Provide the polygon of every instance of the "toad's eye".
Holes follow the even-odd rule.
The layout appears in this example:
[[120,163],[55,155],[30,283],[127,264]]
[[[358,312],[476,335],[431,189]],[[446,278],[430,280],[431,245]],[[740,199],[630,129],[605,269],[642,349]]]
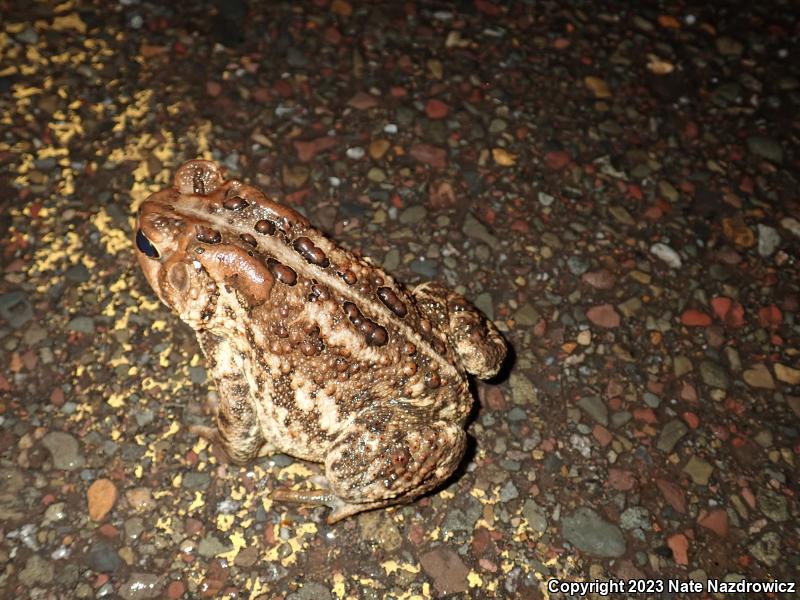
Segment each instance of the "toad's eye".
[[149,257],[156,259],[160,257],[158,251],[152,243],[148,239],[139,228],[136,235],[136,244],[138,249],[143,253]]

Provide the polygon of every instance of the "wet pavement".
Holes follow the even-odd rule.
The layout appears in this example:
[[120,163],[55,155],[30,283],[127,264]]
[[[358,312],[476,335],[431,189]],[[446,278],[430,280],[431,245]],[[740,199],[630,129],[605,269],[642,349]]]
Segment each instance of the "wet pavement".
[[[0,2],[0,222],[3,275],[0,291],[0,596],[18,598],[365,598],[564,598],[546,582],[644,581],[632,598],[793,597],[786,588],[771,595],[708,592],[703,582],[800,582],[798,485],[800,390],[799,18],[793,3],[685,3],[543,2],[386,3],[378,9],[343,0],[296,3],[112,3],[69,0],[63,3]],[[145,196],[168,183],[176,166],[195,157],[213,158],[303,213],[342,244],[373,258],[408,284],[435,278],[463,292],[497,323],[514,349],[514,359],[498,382],[476,384],[479,407],[469,428],[475,448],[459,476],[443,489],[406,507],[366,513],[329,527],[323,509],[271,503],[269,491],[319,472],[318,466],[275,455],[243,469],[229,465],[187,426],[204,421],[203,404],[214,391],[193,333],[158,302],[134,264],[131,214]],[[661,592],[651,586],[670,580],[701,582],[702,591]]]

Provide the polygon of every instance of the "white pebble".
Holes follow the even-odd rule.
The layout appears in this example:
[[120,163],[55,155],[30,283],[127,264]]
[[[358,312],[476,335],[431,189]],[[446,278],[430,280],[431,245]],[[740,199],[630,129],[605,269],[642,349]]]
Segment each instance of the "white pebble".
[[550,206],[554,202],[555,198],[547,193],[539,191],[538,196],[538,200],[544,207]]
[[388,134],[395,134],[398,132],[398,128],[396,124],[392,123],[391,123],[384,125],[383,131]]
[[329,183],[332,187],[336,188],[340,186],[341,182],[341,181],[338,177],[332,176],[330,177],[329,178]]
[[364,148],[356,146],[357,147],[352,147],[347,150],[346,153],[347,156],[352,159],[357,160],[361,159],[365,154]]
[[786,229],[796,236],[800,238],[800,221],[791,217],[785,217],[780,223],[782,227]]
[[780,244],[781,240],[780,236],[775,229],[767,225],[759,224],[758,229],[759,234],[758,239],[758,252],[760,256],[765,257],[771,256]]
[[687,14],[684,19],[687,25],[694,25],[696,21],[696,19],[695,15],[691,14]]
[[650,249],[651,253],[666,263],[671,267],[677,269],[683,265],[680,257],[676,251],[666,244],[659,242],[652,245]]

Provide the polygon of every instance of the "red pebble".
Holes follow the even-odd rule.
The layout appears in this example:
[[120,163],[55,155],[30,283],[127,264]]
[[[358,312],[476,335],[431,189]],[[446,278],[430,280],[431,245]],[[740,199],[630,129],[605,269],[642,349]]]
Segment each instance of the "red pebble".
[[441,119],[447,116],[449,112],[449,106],[440,100],[433,98],[426,103],[425,110],[426,115],[431,119]]
[[712,321],[710,316],[700,311],[692,309],[687,309],[681,316],[681,323],[688,326],[698,326],[705,327],[710,325]]
[[554,170],[560,170],[564,168],[569,164],[571,159],[569,154],[563,151],[551,151],[546,154],[544,158],[547,168]]

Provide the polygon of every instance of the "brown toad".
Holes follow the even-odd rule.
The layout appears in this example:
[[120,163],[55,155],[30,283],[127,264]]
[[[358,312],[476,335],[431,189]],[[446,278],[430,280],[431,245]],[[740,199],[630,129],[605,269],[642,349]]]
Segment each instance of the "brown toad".
[[172,187],[152,195],[140,206],[135,240],[139,265],[159,298],[195,330],[220,395],[215,428],[194,428],[220,444],[233,462],[242,463],[260,455],[282,452],[302,459],[324,463],[328,489],[300,492],[276,490],[272,498],[332,506],[331,523],[360,511],[410,501],[448,479],[464,455],[466,436],[463,426],[473,403],[466,373],[489,379],[498,372],[507,350],[498,329],[461,296],[435,283],[423,283],[409,292],[382,269],[340,247],[311,226],[304,216],[266,197],[260,190],[234,179],[226,181],[215,163],[195,159],[179,167]]

